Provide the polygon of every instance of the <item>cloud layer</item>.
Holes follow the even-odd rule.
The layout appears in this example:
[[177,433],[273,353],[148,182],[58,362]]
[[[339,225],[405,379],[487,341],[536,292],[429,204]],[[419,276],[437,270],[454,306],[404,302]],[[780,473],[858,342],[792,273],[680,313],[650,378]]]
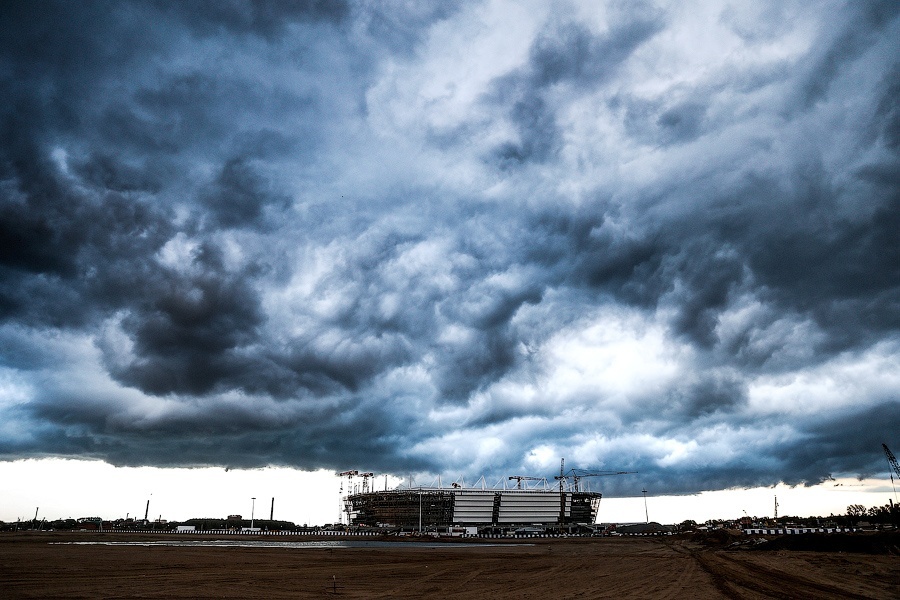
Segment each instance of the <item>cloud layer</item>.
[[405,473],[552,475],[561,455],[576,467],[639,470],[658,492],[821,481],[833,475],[882,473],[880,446],[900,429],[900,67],[896,54],[900,17],[897,3],[649,3],[443,3],[414,5],[314,2],[21,3],[4,12],[0,38],[0,129],[0,457],[77,456],[130,465],[283,465]]

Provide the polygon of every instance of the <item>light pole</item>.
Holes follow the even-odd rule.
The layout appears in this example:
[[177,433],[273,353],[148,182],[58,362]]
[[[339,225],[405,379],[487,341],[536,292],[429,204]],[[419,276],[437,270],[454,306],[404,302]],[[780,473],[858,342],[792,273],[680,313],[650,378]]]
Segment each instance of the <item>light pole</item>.
[[646,497],[647,491],[648,490],[644,489],[642,491],[644,497],[645,511],[645,521],[648,525],[649,523],[649,519],[647,507],[647,501]]
[[254,527],[255,506],[255,497],[254,497],[250,499],[252,500],[251,518],[251,529],[255,528]]

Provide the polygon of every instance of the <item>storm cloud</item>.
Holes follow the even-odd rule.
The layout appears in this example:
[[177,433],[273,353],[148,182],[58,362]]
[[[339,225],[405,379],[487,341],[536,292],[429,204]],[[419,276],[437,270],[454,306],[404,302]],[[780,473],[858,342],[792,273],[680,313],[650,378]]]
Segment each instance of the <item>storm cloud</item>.
[[[900,7],[896,2],[736,3],[415,3],[309,2],[14,2],[0,17],[0,385],[0,457],[85,456],[120,465],[358,468],[393,474],[552,475],[562,456],[573,467],[639,470],[658,493],[819,482],[832,476],[883,473],[881,448],[900,428],[900,112],[898,106]],[[628,494],[626,481],[608,487]]]

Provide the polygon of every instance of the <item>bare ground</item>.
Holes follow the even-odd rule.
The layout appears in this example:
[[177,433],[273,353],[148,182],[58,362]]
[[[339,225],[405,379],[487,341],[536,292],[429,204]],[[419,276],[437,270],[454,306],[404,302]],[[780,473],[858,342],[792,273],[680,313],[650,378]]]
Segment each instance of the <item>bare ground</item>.
[[113,541],[174,539],[170,536],[137,537],[124,534],[95,535],[63,533],[33,535],[0,533],[0,598],[316,598],[337,596],[347,598],[524,598],[661,598],[900,598],[900,556],[798,551],[733,551],[707,548],[684,538],[610,538],[547,540],[479,547],[402,548],[322,549],[69,545],[53,543],[80,540]]

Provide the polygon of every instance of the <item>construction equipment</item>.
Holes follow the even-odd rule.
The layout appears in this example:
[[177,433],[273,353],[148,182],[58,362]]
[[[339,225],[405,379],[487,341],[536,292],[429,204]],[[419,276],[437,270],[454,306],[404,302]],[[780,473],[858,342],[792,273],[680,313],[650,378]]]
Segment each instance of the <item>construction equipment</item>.
[[[339,493],[339,516],[338,523],[343,523],[343,515],[346,510],[344,498],[344,478],[347,477],[347,482],[348,494],[353,494],[352,481],[353,477],[360,474],[358,470],[350,470],[336,473],[337,476],[341,478]],[[348,524],[349,522],[349,515],[348,517]]]
[[894,473],[898,474],[897,475],[898,479],[900,479],[900,465],[898,465],[898,461],[894,455],[885,443],[882,443],[882,447],[886,457],[893,471],[890,475],[892,484],[892,488],[894,489],[895,500],[897,495],[895,486],[894,485]]
[[897,475],[898,479],[900,479],[900,467],[896,458],[886,444],[882,443],[882,447],[886,457],[893,471],[891,475],[892,482],[894,473],[898,474]]
[[359,476],[360,472],[357,470],[349,470],[337,473],[337,476],[341,477],[341,491],[343,491],[343,479],[347,478],[348,493],[354,493],[353,486],[353,476]]
[[581,480],[585,478],[591,477],[608,476],[630,474],[635,474],[638,472],[622,471],[600,471],[590,472],[573,468],[566,472],[561,472],[560,476],[554,478],[560,481],[560,490],[564,490],[564,483],[571,479],[572,483],[569,487],[569,491],[581,491]]
[[516,480],[517,484],[516,489],[522,489],[522,481],[542,481],[546,482],[546,478],[539,477],[525,476],[520,476],[517,475],[513,476],[509,476],[507,480]]

